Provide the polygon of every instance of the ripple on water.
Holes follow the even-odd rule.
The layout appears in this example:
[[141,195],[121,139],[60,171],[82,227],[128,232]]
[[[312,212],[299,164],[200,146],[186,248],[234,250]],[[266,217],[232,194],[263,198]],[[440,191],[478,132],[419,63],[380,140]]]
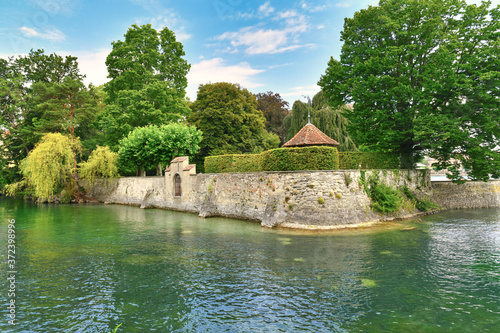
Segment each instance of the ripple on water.
[[[399,222],[397,227],[358,231],[318,234],[261,229],[257,224],[226,219],[199,220],[196,216],[157,210],[141,210],[131,207],[97,205],[92,207],[56,206],[38,210],[17,204],[15,213],[19,228],[16,236],[19,243],[19,330],[47,332],[107,332],[122,322],[122,332],[363,332],[370,331],[416,332],[453,331],[476,332],[500,331],[500,215],[499,210],[458,211],[425,217],[420,221]],[[2,304],[9,304],[3,293],[0,299]],[[0,322],[1,332],[8,328],[4,322]],[[0,278],[6,278],[5,272],[0,272]]]

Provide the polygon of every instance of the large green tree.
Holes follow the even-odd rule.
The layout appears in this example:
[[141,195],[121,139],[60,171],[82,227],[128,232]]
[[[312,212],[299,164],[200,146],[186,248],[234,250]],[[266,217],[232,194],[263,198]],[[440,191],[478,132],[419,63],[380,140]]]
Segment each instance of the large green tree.
[[112,43],[112,50],[106,60],[110,81],[105,84],[104,90],[106,94],[105,102],[107,106],[100,119],[100,127],[105,135],[107,144],[116,148],[120,139],[124,137],[134,128],[154,124],[159,125],[183,120],[190,111],[184,98],[187,84],[186,75],[191,67],[184,58],[185,53],[181,42],[176,41],[175,34],[167,28],[157,31],[149,24],[141,26],[133,25],[127,30],[124,41],[117,41]]
[[105,136],[106,143],[112,147],[116,147],[121,139],[127,136],[129,132],[138,127],[147,126],[151,124],[161,125],[179,121],[184,119],[190,112],[187,101],[178,97],[175,90],[169,88],[169,84],[165,82],[152,82],[140,90],[124,90],[117,93],[118,98],[115,102],[107,105],[104,112],[100,116],[99,120],[101,129]]
[[182,43],[177,41],[173,32],[167,28],[158,31],[149,24],[140,26],[133,24],[126,33],[124,41],[119,40],[112,43],[112,52],[107,56],[106,63],[108,70],[108,76],[111,80],[106,85],[105,90],[108,94],[109,99],[113,101],[117,99],[119,91],[130,90],[140,90],[149,84],[155,82],[168,82],[170,87],[174,89],[180,98],[184,98],[187,82],[186,76],[191,66],[183,58],[185,54]]
[[41,136],[33,134],[33,119],[40,119],[43,109],[36,110],[39,99],[34,98],[34,91],[36,87],[61,84],[66,80],[82,81],[83,76],[79,74],[77,59],[71,56],[62,57],[56,54],[46,55],[43,50],[31,50],[28,55],[0,61],[0,111],[3,131],[8,134],[5,139],[11,153],[21,156],[17,161],[26,156]]
[[268,133],[265,129],[265,118],[263,114],[257,107],[257,100],[252,93],[236,84],[223,82],[201,85],[198,90],[197,99],[191,106],[192,111],[188,119],[189,123],[194,125],[204,133],[204,138],[200,145],[201,149],[195,161],[199,164],[203,164],[204,156],[215,155],[227,153],[240,153],[257,152],[276,147],[280,144],[277,135]]
[[402,167],[412,168],[425,152],[438,159],[441,167],[453,168],[449,161],[453,158],[469,169],[471,178],[487,180],[489,175],[500,176],[500,156],[498,149],[500,142],[500,99],[500,7],[490,9],[488,1],[479,6],[469,5],[460,0],[382,0],[379,5],[355,13],[354,17],[346,19],[341,36],[343,44],[340,60],[331,59],[325,74],[320,79],[319,83],[333,106],[348,102],[354,102],[354,110],[345,114],[350,121],[349,128],[357,143],[369,146],[374,150],[393,152],[400,154]]

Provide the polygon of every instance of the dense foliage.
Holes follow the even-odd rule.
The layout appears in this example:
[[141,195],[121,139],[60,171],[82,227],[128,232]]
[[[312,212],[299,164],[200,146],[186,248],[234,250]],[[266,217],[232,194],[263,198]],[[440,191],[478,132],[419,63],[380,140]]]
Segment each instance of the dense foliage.
[[262,171],[283,171],[306,170],[337,170],[339,167],[339,161],[337,148],[333,147],[301,147],[297,148],[280,148],[262,152]]
[[385,153],[363,152],[339,152],[339,168],[342,169],[399,169],[399,157],[395,154]]
[[268,149],[278,147],[279,143],[278,136],[265,130],[265,117],[257,108],[257,100],[253,94],[238,85],[224,82],[201,85],[198,90],[197,99],[191,106],[192,112],[188,118],[189,123],[194,125],[204,133],[204,138],[200,145],[200,152],[195,160],[197,164],[201,165],[205,156],[232,153],[238,154],[252,152],[258,152]]
[[202,138],[202,133],[194,127],[183,124],[169,124],[160,126],[152,125],[144,127],[138,127],[128,134],[128,136],[120,141],[119,155],[120,159],[123,163],[130,163],[139,168],[139,174],[141,170],[157,169],[157,174],[161,176],[161,169],[175,157],[187,155],[192,156],[198,152],[199,148],[199,144]]
[[[24,177],[23,183],[29,188],[33,190],[34,196],[41,199],[49,199],[55,193],[58,188],[67,187],[67,185],[76,184],[76,167],[75,152],[81,149],[79,140],[57,133],[50,133],[45,135],[35,147],[21,163],[21,170]],[[16,184],[6,186],[7,193],[13,194],[18,187]]]
[[94,125],[99,109],[98,105],[99,97],[96,89],[92,86],[86,87],[83,83],[83,76],[79,74],[78,65],[75,57],[68,56],[64,58],[55,54],[46,55],[43,50],[32,51],[28,55],[6,60],[0,58],[0,104],[1,128],[3,147],[0,153],[6,167],[2,169],[2,178],[9,182],[15,181],[19,176],[19,165],[46,132],[55,132],[72,135],[80,138],[84,147],[92,150],[94,137],[98,134]]
[[100,118],[100,126],[105,136],[104,143],[116,149],[119,141],[135,128],[150,125],[160,125],[184,120],[190,111],[184,98],[187,84],[186,75],[191,67],[184,58],[185,54],[181,43],[176,41],[175,34],[167,28],[157,31],[148,24],[142,26],[132,25],[125,35],[125,40],[112,43],[113,48],[106,61],[110,80],[104,87],[107,106]]
[[257,107],[263,114],[266,119],[266,131],[274,133],[280,138],[281,145],[285,142],[286,136],[286,129],[283,120],[287,116],[289,112],[288,107],[288,102],[284,101],[279,94],[269,91],[265,93],[260,93],[256,95],[257,101]]
[[119,97],[117,92],[133,90],[137,91],[143,89],[153,82],[166,82],[170,88],[175,90],[180,98],[184,97],[187,84],[186,76],[191,66],[183,58],[185,54],[182,43],[177,41],[174,32],[165,27],[159,32],[149,24],[140,26],[134,24],[126,32],[124,41],[119,40],[112,43],[112,50],[106,60],[110,80],[106,85],[105,90],[110,101],[116,101]]
[[500,176],[500,129],[498,125],[500,117],[499,101],[500,97],[500,44],[500,7],[488,9],[489,2],[478,6],[455,0],[382,0],[379,6],[372,6],[356,13],[353,18],[346,19],[341,37],[344,42],[339,62],[332,58],[325,73],[319,83],[333,107],[354,101],[354,111],[344,113],[349,120],[349,131],[357,143],[367,146],[373,151],[391,152],[400,155],[402,168],[412,168],[425,152],[438,159],[442,168],[453,167],[449,161],[453,158],[472,171],[468,175],[473,179],[488,179],[489,175]]
[[332,147],[301,147],[297,148],[281,148],[265,151],[259,154],[234,154],[214,156],[210,156],[205,159],[205,172],[210,173],[241,172],[280,171],[309,170],[337,170],[339,166],[338,152],[336,148]]
[[262,167],[261,162],[262,158],[262,154],[231,154],[227,155],[209,156],[205,158],[204,168],[206,173],[219,173],[242,172],[257,172],[262,171]]
[[118,154],[110,150],[109,147],[102,147],[98,146],[91,154],[86,162],[80,163],[79,175],[81,179],[86,179],[91,185],[95,180],[97,178],[106,178],[110,179],[118,176]]
[[[283,148],[270,153],[264,152],[260,154],[229,154],[225,155],[209,156],[205,158],[204,168],[206,173],[252,172],[267,171],[279,171],[280,169],[295,170],[293,166],[288,165],[288,163],[296,163],[296,154],[303,154],[305,159],[311,159],[296,166],[301,170],[319,170],[372,169],[399,169],[399,159],[397,155],[385,153],[359,152],[339,152],[332,155],[330,147],[303,147],[301,148]],[[275,159],[275,161],[264,161],[264,159]],[[287,157],[283,160],[284,155],[290,155],[294,157]],[[329,162],[325,161],[328,158],[334,158]],[[308,154],[320,154],[313,157]],[[287,165],[282,167],[283,162]],[[289,153],[285,150],[291,150]]]

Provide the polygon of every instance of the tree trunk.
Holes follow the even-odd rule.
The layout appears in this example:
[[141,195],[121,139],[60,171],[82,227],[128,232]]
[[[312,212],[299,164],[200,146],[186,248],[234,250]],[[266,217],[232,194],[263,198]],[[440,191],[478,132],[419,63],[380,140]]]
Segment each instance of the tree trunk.
[[139,166],[138,169],[136,176],[141,177],[146,177],[146,171],[141,168],[143,167]]

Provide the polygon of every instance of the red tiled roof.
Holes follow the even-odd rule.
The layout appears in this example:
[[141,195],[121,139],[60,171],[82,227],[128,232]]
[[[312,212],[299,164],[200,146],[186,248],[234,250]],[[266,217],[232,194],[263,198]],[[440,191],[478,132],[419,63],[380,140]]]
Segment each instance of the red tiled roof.
[[309,146],[316,146],[321,145],[334,146],[338,146],[339,144],[338,142],[330,138],[311,123],[308,123],[290,140],[281,147]]
[[193,164],[190,164],[186,166],[183,170],[184,171],[189,171],[195,167],[197,165]]

